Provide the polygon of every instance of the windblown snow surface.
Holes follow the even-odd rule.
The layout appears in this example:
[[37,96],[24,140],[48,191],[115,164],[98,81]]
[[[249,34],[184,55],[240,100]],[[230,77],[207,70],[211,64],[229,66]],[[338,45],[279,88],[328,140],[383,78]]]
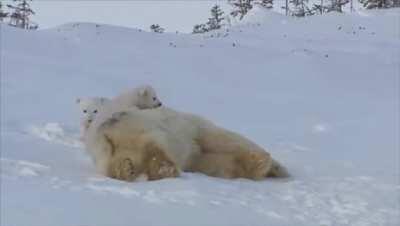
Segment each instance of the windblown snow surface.
[[[52,29],[28,32],[1,25],[1,226],[91,226],[164,225],[185,226],[189,225],[248,226],[280,225],[331,226],[399,226],[399,81],[400,44],[399,37],[399,10],[382,10],[353,15],[332,14],[298,20],[271,13],[251,15],[242,25],[204,35],[147,33],[139,30],[103,25],[83,23],[68,24]],[[79,140],[79,112],[74,100],[81,96],[114,96],[123,90],[143,84],[154,85],[165,105],[176,109],[201,115],[224,127],[241,133],[263,146],[278,160],[288,168],[292,176],[288,179],[270,179],[258,182],[243,179],[229,180],[209,177],[194,173],[184,173],[180,178],[128,183],[106,178],[96,173],[93,165]]]

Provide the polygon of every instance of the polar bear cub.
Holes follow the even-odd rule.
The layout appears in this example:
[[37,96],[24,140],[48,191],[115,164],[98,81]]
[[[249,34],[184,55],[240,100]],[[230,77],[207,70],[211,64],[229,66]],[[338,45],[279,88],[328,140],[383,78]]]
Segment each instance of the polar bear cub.
[[112,103],[114,104],[113,108],[117,109],[118,111],[127,109],[134,106],[140,109],[149,109],[158,107],[162,106],[162,103],[158,97],[156,92],[153,87],[149,85],[145,85],[132,89],[128,90],[117,96],[112,99]]
[[90,124],[94,121],[95,117],[98,115],[99,111],[103,109],[105,105],[109,104],[111,101],[110,99],[103,97],[86,97],[82,98],[77,98],[76,102],[79,106],[81,116],[80,119],[80,124],[81,140],[88,129]]
[[111,99],[103,97],[95,97],[77,98],[76,102],[79,106],[81,114],[80,125],[81,135],[81,139],[83,140],[87,130],[91,124],[99,114],[104,112],[105,110],[109,113],[121,111],[134,107],[141,109],[149,109],[158,107],[162,106],[162,102],[159,99],[153,87],[149,85],[144,85],[128,90],[117,96]]

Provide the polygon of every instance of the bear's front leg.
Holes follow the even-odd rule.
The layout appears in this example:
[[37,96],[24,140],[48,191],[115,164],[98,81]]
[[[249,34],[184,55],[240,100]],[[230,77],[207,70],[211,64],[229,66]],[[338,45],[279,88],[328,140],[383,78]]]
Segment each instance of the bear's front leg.
[[108,176],[115,179],[127,181],[133,181],[142,174],[143,170],[140,164],[135,164],[135,160],[130,157],[126,155],[118,155],[120,156],[115,156],[111,162],[109,169]]
[[144,162],[146,166],[147,170],[146,174],[147,174],[149,180],[158,180],[164,178],[178,177],[180,174],[179,170],[176,165],[173,161],[169,159],[165,152],[156,144],[152,142],[145,145],[145,155]]

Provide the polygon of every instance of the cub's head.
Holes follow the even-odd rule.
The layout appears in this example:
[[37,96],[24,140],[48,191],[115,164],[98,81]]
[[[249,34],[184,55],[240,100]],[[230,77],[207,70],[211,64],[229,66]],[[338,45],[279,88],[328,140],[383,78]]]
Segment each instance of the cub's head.
[[162,106],[162,102],[159,99],[153,87],[146,85],[147,86],[143,86],[136,88],[137,102],[136,106],[140,109],[147,109],[156,108]]
[[87,98],[77,98],[75,102],[79,105],[81,117],[81,121],[85,124],[85,127],[88,127],[90,123],[94,120],[96,116],[104,107],[109,101],[109,99],[102,97],[91,97]]

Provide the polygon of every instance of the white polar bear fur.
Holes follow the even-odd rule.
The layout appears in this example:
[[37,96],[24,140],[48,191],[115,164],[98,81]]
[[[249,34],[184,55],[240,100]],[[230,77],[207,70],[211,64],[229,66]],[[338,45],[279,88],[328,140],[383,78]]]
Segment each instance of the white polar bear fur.
[[153,87],[149,85],[143,85],[126,91],[119,95],[111,99],[103,97],[92,97],[78,98],[76,101],[79,106],[81,114],[80,124],[81,138],[82,141],[86,135],[87,130],[98,114],[102,113],[106,109],[108,115],[114,112],[122,111],[131,107],[136,107],[140,109],[148,109],[153,108],[160,107],[162,104],[157,95]]
[[82,140],[89,126],[94,120],[97,115],[105,106],[111,102],[111,100],[107,98],[103,97],[85,97],[83,98],[77,98],[76,102],[79,106],[80,114],[81,114],[80,121],[80,128],[81,138]]
[[[193,114],[183,113],[164,107],[148,110],[141,110],[133,107],[123,112],[102,114],[98,116],[89,128],[85,144],[96,165],[97,170],[104,175],[108,175],[111,161],[115,152],[132,153],[143,148],[143,143],[154,142],[177,166],[181,171],[196,171],[205,173],[209,175],[218,176],[227,178],[242,177],[259,180],[267,176],[287,176],[286,170],[277,163],[264,149],[242,136],[219,127],[211,122]],[[246,165],[241,169],[237,169],[236,165]],[[251,175],[246,174],[250,169]],[[228,170],[235,173],[224,172]]]
[[[129,115],[130,118],[134,118],[139,120],[127,120],[118,128],[121,133],[129,134],[132,137],[140,136],[144,135],[169,151],[167,154],[171,159],[174,159],[179,168],[184,169],[190,161],[191,156],[199,152],[199,147],[193,141],[193,137],[198,136],[198,132],[199,123],[194,123],[197,119],[192,121],[190,115],[185,115],[181,118],[179,113],[165,107],[148,110],[140,110],[133,107],[123,112]],[[111,154],[103,138],[102,127],[104,122],[110,119],[110,115],[114,114],[114,116],[120,114],[110,110],[110,111],[99,115],[93,123],[87,132],[86,148],[95,161],[97,169],[103,173],[107,172],[108,162]]]
[[162,104],[158,97],[156,92],[152,86],[148,85],[143,85],[145,86],[140,86],[133,89],[127,90],[121,94],[113,98],[111,102],[114,105],[111,107],[119,111],[119,110],[123,110],[134,106],[140,109],[149,109],[153,108],[160,107]]

